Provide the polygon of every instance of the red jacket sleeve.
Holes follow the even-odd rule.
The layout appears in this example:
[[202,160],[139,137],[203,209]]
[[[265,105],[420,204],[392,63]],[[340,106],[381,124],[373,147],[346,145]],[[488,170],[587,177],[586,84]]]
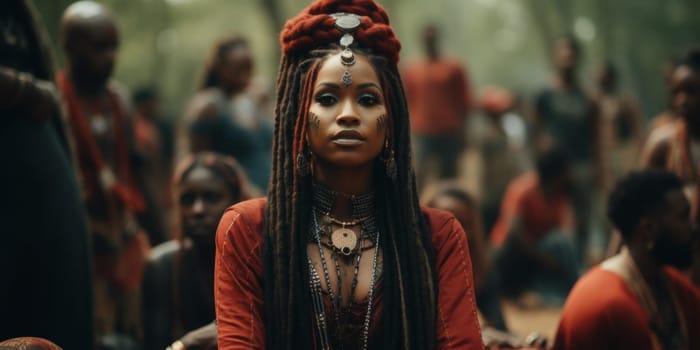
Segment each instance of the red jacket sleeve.
[[262,275],[263,271],[262,260],[262,220],[265,201],[258,199],[238,204],[225,212],[218,227],[216,237],[215,284],[216,313],[218,324],[218,349],[264,349],[264,317]]
[[435,259],[438,283],[438,302],[436,326],[437,349],[484,349],[478,320],[472,272],[472,267],[466,235],[462,227],[452,215],[438,210],[426,209],[426,213],[430,222],[432,241],[435,251]]

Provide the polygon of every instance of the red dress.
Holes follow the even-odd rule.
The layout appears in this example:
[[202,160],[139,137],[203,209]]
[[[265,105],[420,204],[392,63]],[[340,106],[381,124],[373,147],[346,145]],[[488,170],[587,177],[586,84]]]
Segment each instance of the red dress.
[[[217,249],[215,269],[215,294],[218,325],[218,349],[265,349],[263,290],[262,286],[263,274],[263,222],[266,200],[262,198],[242,202],[228,209],[224,214],[218,228],[216,241]],[[428,220],[432,235],[438,283],[439,284],[436,328],[437,344],[436,349],[483,349],[476,309],[471,263],[466,236],[461,226],[453,216],[443,211],[425,208],[422,212]],[[376,325],[382,308],[373,308],[372,323]],[[375,294],[381,294],[381,283],[375,289]]]

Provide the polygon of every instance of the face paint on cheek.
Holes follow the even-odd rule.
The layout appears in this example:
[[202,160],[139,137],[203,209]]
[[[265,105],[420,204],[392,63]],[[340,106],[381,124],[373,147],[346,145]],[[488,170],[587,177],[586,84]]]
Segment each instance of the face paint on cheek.
[[312,130],[316,133],[318,133],[320,126],[320,119],[317,115],[312,112],[309,112],[309,124]]
[[377,122],[377,134],[380,135],[386,128],[386,123],[387,125],[386,119],[386,115],[382,115],[377,119],[376,124]]

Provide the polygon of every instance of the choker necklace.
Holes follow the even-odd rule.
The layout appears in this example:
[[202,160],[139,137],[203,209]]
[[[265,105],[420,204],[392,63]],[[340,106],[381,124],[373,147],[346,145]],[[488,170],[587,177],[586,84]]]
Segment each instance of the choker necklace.
[[[344,239],[349,236],[354,236],[358,243],[357,233],[345,227],[350,226],[355,226],[359,224],[362,232],[376,245],[377,243],[377,232],[375,198],[374,192],[356,195],[337,192],[321,184],[314,183],[312,197],[313,215],[318,215],[327,219],[321,222],[330,229],[333,223],[341,226],[341,229],[333,230],[331,234],[331,239],[337,230],[343,230],[344,234],[339,234],[338,239]],[[341,221],[331,216],[337,197],[342,197],[350,200],[352,205],[353,211],[352,216],[353,220],[346,222]],[[340,246],[341,252],[343,247],[353,242],[348,241],[346,245]],[[313,242],[313,237],[311,233],[308,240]],[[343,252],[344,255],[350,255],[344,252]],[[354,248],[357,244],[352,245]]]

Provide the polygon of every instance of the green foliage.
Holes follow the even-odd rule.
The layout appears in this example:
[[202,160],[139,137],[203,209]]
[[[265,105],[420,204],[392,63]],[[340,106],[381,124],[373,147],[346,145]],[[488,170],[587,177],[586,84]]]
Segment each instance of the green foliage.
[[[700,33],[700,2],[692,0],[643,1],[637,0],[399,0],[379,0],[388,9],[397,32],[403,43],[402,64],[421,55],[420,32],[423,25],[430,22],[437,24],[443,32],[442,47],[445,52],[464,61],[468,66],[474,86],[498,85],[510,88],[527,96],[548,82],[550,75],[550,49],[553,39],[565,33],[575,33],[590,37],[582,42],[584,56],[581,78],[590,87],[595,67],[606,59],[613,61],[621,71],[622,86],[639,97],[647,116],[665,107],[665,89],[661,70],[662,64],[668,57],[698,43],[696,33]],[[309,2],[303,0],[103,0],[118,16],[122,33],[122,43],[116,77],[133,88],[143,84],[152,84],[160,89],[166,101],[166,110],[173,116],[179,116],[194,89],[211,44],[218,38],[232,34],[242,34],[250,38],[257,61],[256,72],[272,85],[279,60],[277,33],[284,21]],[[55,44],[58,39],[58,25],[61,12],[71,2],[65,0],[35,0]]]

